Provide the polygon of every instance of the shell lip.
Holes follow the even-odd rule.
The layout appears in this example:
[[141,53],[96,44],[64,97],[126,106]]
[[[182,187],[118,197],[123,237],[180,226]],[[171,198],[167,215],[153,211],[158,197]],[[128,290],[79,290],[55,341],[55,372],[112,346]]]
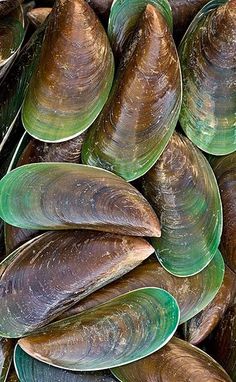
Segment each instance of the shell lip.
[[[151,287],[142,287],[126,293],[114,298],[109,301],[109,303],[119,298],[127,295],[136,293],[137,291],[148,290],[156,290],[163,292],[170,297],[174,303],[177,315],[176,323],[171,333],[163,342],[160,347],[148,353],[144,356],[141,356],[130,361],[123,362],[112,367],[113,368],[123,366],[135,362],[152,354],[159,350],[167,344],[173,336],[176,331],[179,324],[180,318],[180,309],[178,304],[175,298],[167,291],[161,288]],[[72,369],[68,367],[56,365],[48,360],[41,357],[36,353],[35,353],[33,358],[52,366],[56,367],[60,369],[69,370],[71,371]],[[73,371],[95,371],[104,370],[104,366],[93,368],[74,368]],[[25,339],[23,338],[18,340],[17,344],[28,354],[32,357],[32,355],[22,346],[21,341]],[[97,306],[96,308],[100,307],[107,304],[107,302]],[[80,313],[75,315],[71,317],[74,317],[79,316],[85,312]],[[63,321],[70,319],[68,318],[57,321],[57,323]],[[94,307],[87,310],[86,312],[96,309]],[[47,326],[55,325],[55,322]],[[42,330],[46,328],[44,327]]]

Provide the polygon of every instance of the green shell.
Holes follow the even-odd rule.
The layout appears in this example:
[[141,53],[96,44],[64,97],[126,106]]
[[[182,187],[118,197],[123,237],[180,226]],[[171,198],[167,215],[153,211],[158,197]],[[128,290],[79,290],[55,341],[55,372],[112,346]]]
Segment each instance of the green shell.
[[125,46],[130,36],[134,30],[139,19],[145,8],[147,4],[151,4],[159,10],[166,20],[166,21],[172,31],[173,25],[173,21],[171,8],[167,0],[114,0],[111,7],[108,25],[108,34],[114,54],[119,57],[122,55]]
[[217,183],[213,172],[205,157],[201,153],[187,138],[175,133],[171,139],[167,147],[162,155],[155,165],[143,178],[143,193],[154,209],[157,214],[160,218],[162,229],[162,233],[160,238],[154,238],[152,242],[159,260],[166,270],[173,274],[180,277],[193,275],[199,272],[206,267],[215,255],[220,243],[222,228],[222,207]]
[[174,334],[179,322],[179,309],[175,299],[166,291],[156,288],[141,288],[118,297],[105,304],[69,318],[49,325],[39,332],[19,340],[19,345],[30,355],[39,360],[55,366],[71,370],[86,371],[99,370],[129,363],[147,356],[166,344]]
[[230,153],[236,150],[236,117],[235,113],[236,97],[236,84],[235,80],[236,66],[235,62],[236,42],[236,9],[234,0],[229,0],[226,4],[224,0],[214,0],[207,4],[194,19],[186,33],[180,45],[179,52],[183,78],[183,101],[180,116],[180,123],[185,133],[199,148],[208,153],[216,155],[222,155]]
[[132,186],[117,176],[107,171],[100,169],[78,164],[64,163],[37,163],[19,167],[6,175],[0,182],[0,215],[7,223],[21,228],[32,229],[75,229],[81,228],[94,229],[102,231],[119,233],[137,236],[160,236],[160,228],[158,220],[152,208],[142,195]]
[[59,318],[66,318],[106,302],[115,297],[141,287],[159,287],[169,292],[176,300],[180,309],[180,324],[186,322],[196,315],[210,304],[215,297],[222,286],[222,282],[224,277],[224,260],[218,250],[213,259],[206,268],[194,276],[181,278],[173,275],[166,271],[154,257],[150,258],[146,261],[122,277],[88,296],[62,314]]
[[37,360],[31,357],[26,353],[17,345],[15,349],[14,356],[14,365],[21,382],[116,382],[117,380],[112,376],[108,370],[104,371],[86,372],[76,372],[65,370],[48,365]]
[[62,2],[57,0],[50,15],[44,38],[39,64],[31,80],[22,111],[22,122],[28,133],[35,138],[47,142],[62,142],[76,137],[90,126],[103,108],[111,88],[114,72],[114,59],[108,38],[100,22],[88,4],[83,0],[67,0]]

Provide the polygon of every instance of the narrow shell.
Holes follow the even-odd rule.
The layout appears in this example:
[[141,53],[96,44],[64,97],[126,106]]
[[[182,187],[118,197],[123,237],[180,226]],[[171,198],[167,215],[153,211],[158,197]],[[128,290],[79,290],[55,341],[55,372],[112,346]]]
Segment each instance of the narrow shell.
[[236,341],[236,304],[228,310],[214,334],[211,338],[209,351],[220,364],[224,367],[231,377],[234,382],[236,379],[236,361],[235,363],[236,355],[236,349],[235,345]]
[[203,341],[213,330],[217,325],[230,305],[232,305],[236,295],[236,276],[227,266],[225,273],[224,281],[221,287],[215,297],[208,306],[189,321],[185,325],[185,338],[192,344],[196,345]]
[[45,233],[23,245],[4,260],[0,265],[1,276],[0,281],[1,300],[0,311],[0,333],[6,337],[20,337],[50,322],[62,312],[89,294],[110,282],[118,278],[138,265],[154,251],[151,245],[143,239],[89,231],[58,231]]
[[236,150],[236,118],[235,114],[236,96],[236,83],[235,79],[236,67],[235,53],[236,49],[236,0],[229,0],[225,5],[225,1],[214,0],[206,5],[196,17],[187,31],[180,46],[180,59],[182,68],[183,80],[183,101],[180,116],[180,123],[187,136],[202,150],[215,155],[222,155],[230,153]]
[[132,364],[120,367],[121,368],[112,369],[112,373],[122,382],[191,382],[232,382],[230,378],[220,365],[205,353],[199,349],[177,338],[173,338],[164,348],[148,357]]
[[147,287],[158,287],[168,291],[176,300],[180,309],[180,323],[187,321],[207,306],[215,296],[219,289],[222,283],[224,274],[224,263],[221,255],[218,251],[210,264],[201,272],[194,276],[184,278],[180,278],[170,274],[155,260],[148,260],[136,268],[120,279],[93,293],[63,313],[61,318],[69,317],[73,315],[106,302],[122,294],[138,288]]
[[108,370],[104,371],[86,372],[75,372],[54,367],[41,362],[31,357],[20,348],[20,346],[16,346],[14,357],[14,363],[21,382],[116,382],[117,380],[111,374]]
[[98,118],[90,128],[82,150],[82,157],[83,163],[105,168],[119,175],[129,181],[133,180],[141,176],[149,170],[160,156],[174,131],[177,122],[181,104],[181,77],[178,56],[173,39],[163,16],[156,8],[149,4],[146,8],[137,31],[127,52],[129,58],[120,70],[107,104]]
[[27,13],[27,16],[30,21],[34,26],[38,27],[43,24],[43,23],[51,12],[52,8],[43,7],[41,8],[34,8]]
[[21,51],[10,70],[0,84],[0,152],[9,136],[20,111],[31,76],[38,59],[42,41],[44,34],[44,27],[42,27],[33,34],[31,38]]
[[208,162],[198,149],[186,138],[175,133],[163,154],[156,164],[144,177],[142,183],[144,194],[149,201],[160,218],[162,229],[162,235],[160,239],[154,239],[153,244],[160,262],[169,272],[181,277],[193,275],[204,269],[214,256],[219,245],[222,229],[222,210],[218,187],[212,170]]
[[92,229],[138,236],[160,236],[159,222],[152,208],[144,198],[134,187],[115,175],[101,169],[76,164],[64,163],[38,163],[19,167],[6,175],[0,182],[0,216],[8,223],[22,228],[33,229],[62,229],[83,228]]
[[99,114],[107,99],[113,81],[114,65],[113,56],[106,33],[90,6],[83,0],[57,0],[49,19],[38,67],[32,78],[23,108],[22,120],[26,130],[35,138],[48,142],[60,142],[73,138],[89,127]]
[[225,260],[228,266],[236,273],[236,152],[226,156],[218,158],[213,158],[210,162],[212,166],[217,179],[221,195],[222,202],[223,206],[223,230],[220,247]]
[[157,8],[161,14],[162,14],[170,28],[172,31],[172,22],[173,24],[171,8],[167,0],[124,0],[122,1],[118,0],[114,0],[111,7],[108,26],[108,34],[111,44],[114,53],[117,58],[121,58],[125,47],[130,37],[134,31],[140,17],[144,11],[147,5],[150,4]]
[[150,354],[165,345],[173,335],[179,322],[179,308],[174,298],[166,291],[156,288],[143,288],[125,294],[114,299],[109,302],[75,316],[49,325],[38,333],[22,339],[18,342],[22,349],[35,358],[44,362],[66,369],[84,371],[104,369],[129,363],[142,358]]
[[13,353],[13,344],[12,340],[0,337],[0,380],[1,382],[5,382],[11,365]]

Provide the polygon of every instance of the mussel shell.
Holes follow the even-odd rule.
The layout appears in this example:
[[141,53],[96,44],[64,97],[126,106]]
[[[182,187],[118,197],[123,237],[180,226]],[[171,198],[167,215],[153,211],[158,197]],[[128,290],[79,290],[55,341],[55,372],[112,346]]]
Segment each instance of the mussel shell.
[[220,248],[226,262],[229,267],[236,273],[236,196],[236,152],[222,157],[216,158],[212,158],[210,162],[217,179],[221,195],[222,202],[223,206],[223,231],[222,235]]
[[30,21],[33,25],[37,27],[43,24],[43,23],[51,12],[52,8],[43,7],[41,8],[34,8],[28,12],[27,11],[27,16]]
[[173,335],[179,322],[179,309],[175,299],[166,291],[156,288],[141,288],[118,297],[106,303],[82,313],[49,325],[39,332],[19,340],[19,344],[28,354],[41,361],[66,369],[84,371],[105,369],[129,363],[148,355],[165,345]]
[[186,321],[194,316],[208,305],[216,295],[222,283],[224,274],[224,263],[221,254],[218,252],[208,266],[201,272],[194,276],[184,278],[180,278],[170,274],[155,259],[149,259],[145,262],[118,280],[90,295],[63,313],[61,318],[69,317],[108,301],[122,294],[141,287],[158,287],[168,291],[176,300],[180,309],[180,324]]
[[22,42],[24,34],[24,29],[22,24],[19,20],[9,17],[7,17],[3,19],[0,19],[0,67],[4,65],[8,62],[8,60],[12,58],[12,55],[16,55],[15,54],[19,47]]
[[1,151],[13,127],[21,108],[29,82],[29,80],[36,65],[39,54],[44,33],[44,26],[43,26],[37,30],[22,50],[10,70],[3,79],[0,84],[0,151]]
[[218,363],[205,353],[196,347],[191,345],[186,342],[174,337],[164,348],[146,358],[134,363],[111,370],[114,375],[122,382],[188,382],[232,382],[230,378]]
[[184,331],[186,340],[195,345],[199,344],[201,342],[210,334],[219,322],[230,305],[232,305],[236,295],[236,276],[227,266],[226,268],[223,283],[218,292],[214,298],[208,306],[189,321],[185,325]]
[[236,150],[236,122],[235,115],[236,93],[235,71],[236,71],[235,53],[236,49],[236,11],[235,0],[230,0],[224,5],[225,1],[213,0],[204,7],[192,22],[183,39],[180,46],[180,57],[183,79],[183,101],[180,116],[180,123],[187,136],[202,150],[215,155],[222,155],[230,153]]
[[8,15],[11,12],[15,9],[19,7],[19,6],[22,1],[14,0],[1,0],[0,3],[0,17]]
[[131,42],[131,46],[126,49],[129,56],[117,75],[110,97],[101,114],[88,131],[82,151],[82,157],[83,163],[104,168],[113,172],[129,181],[136,179],[146,173],[153,165],[160,156],[168,142],[177,124],[181,103],[182,92],[180,67],[177,53],[173,39],[165,20],[159,10],[149,4],[146,8],[140,21],[139,27]]
[[86,0],[93,9],[105,26],[107,25],[110,11],[111,6],[113,2],[113,0]]
[[[81,151],[82,145],[84,138],[84,133],[74,139],[64,142],[56,144],[51,144],[39,141],[31,138],[26,132],[20,142],[14,154],[14,157],[10,165],[10,169],[21,166],[25,164],[41,162],[61,162],[80,163]],[[5,224],[5,229],[4,227],[6,252],[8,254],[27,241],[40,234],[40,231],[34,230],[28,230],[20,228],[7,224]]]
[[1,382],[5,382],[11,365],[13,353],[13,350],[14,346],[12,340],[0,337],[0,380]]
[[225,369],[228,372],[234,382],[236,379],[236,349],[235,345],[236,341],[236,304],[228,310],[217,328],[214,332],[209,343],[210,347],[207,349],[213,356]]
[[138,236],[160,236],[160,228],[158,220],[152,208],[142,195],[132,186],[117,176],[104,170],[83,165],[66,163],[37,163],[19,167],[6,175],[0,182],[0,216],[8,223],[22,228],[33,229],[62,229],[83,228],[92,229]]
[[130,37],[134,31],[140,17],[146,8],[147,4],[150,4],[157,8],[161,14],[162,14],[170,28],[171,31],[173,23],[172,16],[172,12],[168,1],[164,0],[114,0],[111,7],[108,25],[108,34],[111,44],[114,53],[117,58],[120,58],[124,52],[125,45],[126,45]]
[[75,372],[54,367],[41,362],[31,357],[21,349],[21,347],[17,345],[15,350],[14,357],[14,363],[21,382],[116,382],[117,380],[111,374],[108,370],[104,371],[86,372]]
[[158,258],[167,271],[180,277],[194,275],[203,269],[211,261],[215,254],[219,245],[222,229],[222,209],[218,187],[212,170],[208,162],[198,149],[186,138],[176,133],[175,133],[171,139],[163,154],[152,169],[143,177],[142,183],[143,193],[153,207],[160,219],[162,230],[161,238],[151,240]]
[[178,43],[181,39],[186,31],[187,28],[195,16],[208,1],[208,0],[169,0],[170,5],[173,13],[173,34],[176,42]]
[[0,265],[1,276],[0,281],[1,298],[0,313],[1,318],[0,325],[0,333],[6,337],[20,337],[50,322],[62,312],[80,300],[101,287],[127,273],[153,253],[153,249],[149,243],[141,238],[88,231],[51,231],[43,234],[20,247],[5,259]]
[[25,100],[22,113],[22,120],[26,130],[35,138],[48,142],[61,142],[72,138],[78,135],[88,128],[96,118],[105,104],[112,85],[114,70],[114,61],[112,51],[105,31],[90,6],[83,0],[57,0],[52,10],[46,30],[39,64],[32,78]]

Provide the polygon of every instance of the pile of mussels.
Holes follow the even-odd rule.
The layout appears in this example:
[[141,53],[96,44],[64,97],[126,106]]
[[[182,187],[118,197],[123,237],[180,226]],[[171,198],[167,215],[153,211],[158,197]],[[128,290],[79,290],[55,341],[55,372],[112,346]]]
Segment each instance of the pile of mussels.
[[74,0],[38,1],[0,0],[0,215],[1,219],[0,312],[0,382],[45,382],[236,382],[236,73],[236,0],[170,0],[101,0]]

